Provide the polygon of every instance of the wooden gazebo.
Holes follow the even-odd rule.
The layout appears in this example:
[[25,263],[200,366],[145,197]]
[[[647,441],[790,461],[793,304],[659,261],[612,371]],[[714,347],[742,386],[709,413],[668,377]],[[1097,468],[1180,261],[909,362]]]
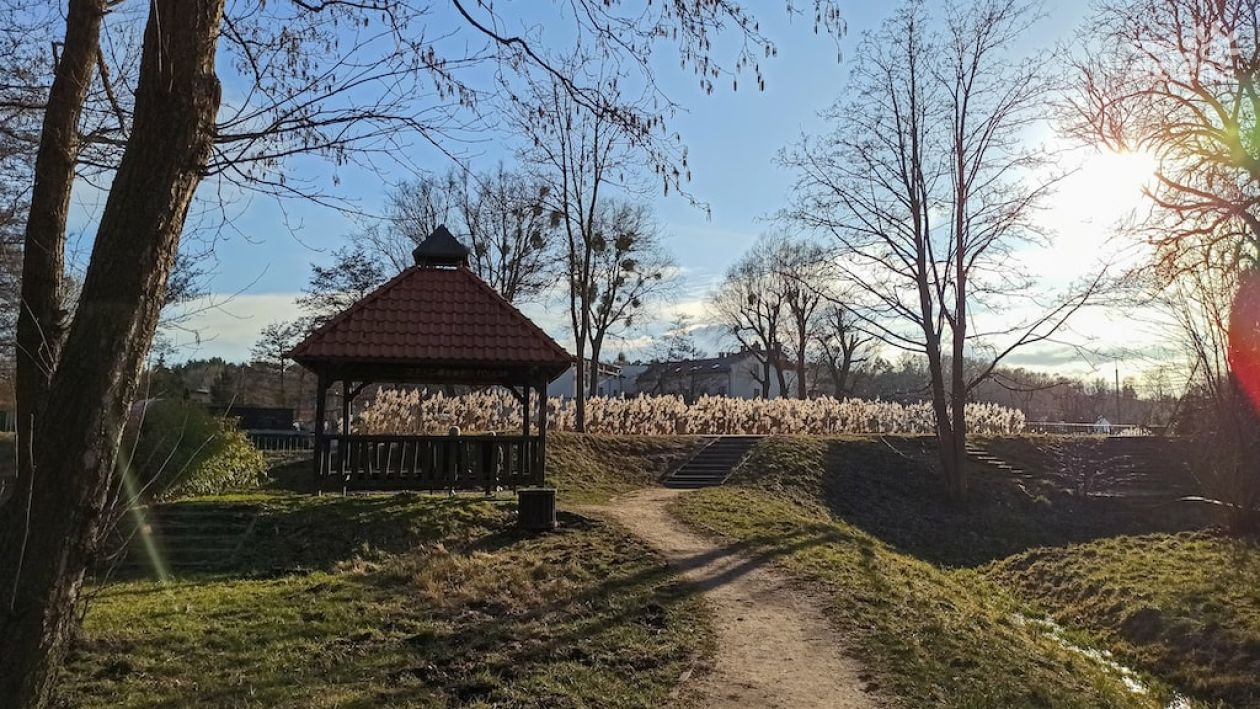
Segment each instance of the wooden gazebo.
[[[509,488],[542,484],[545,478],[546,386],[570,367],[573,358],[548,335],[469,269],[466,248],[441,226],[414,250],[415,264],[325,323],[287,355],[317,376],[314,471],[317,489],[388,489],[455,490]],[[351,402],[369,384],[503,386],[513,393],[523,409],[520,435],[383,435],[351,433]],[[341,428],[331,433],[326,424],[328,391],[341,383]],[[536,434],[531,426],[531,409],[537,407]]]

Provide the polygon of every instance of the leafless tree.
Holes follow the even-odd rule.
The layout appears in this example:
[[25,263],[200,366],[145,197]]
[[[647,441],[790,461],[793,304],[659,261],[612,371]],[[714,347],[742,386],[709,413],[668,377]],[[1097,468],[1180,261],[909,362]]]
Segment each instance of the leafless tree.
[[766,236],[761,238],[729,268],[723,280],[711,298],[710,303],[717,320],[743,348],[755,353],[762,370],[761,376],[756,379],[760,385],[763,398],[770,398],[772,376],[776,376],[780,395],[786,395],[787,386],[781,360],[782,343],[781,339],[788,326],[787,290],[782,273],[773,259],[775,237]]
[[[576,74],[566,74],[530,34],[506,34],[493,6],[452,0],[451,30],[464,40],[442,43],[429,32],[436,23],[430,3],[400,0],[271,2],[240,0],[225,13],[226,0],[157,0],[131,9],[106,0],[67,0],[60,49],[36,90],[42,120],[23,239],[22,291],[17,334],[19,473],[0,521],[0,704],[22,708],[48,706],[75,618],[79,592],[99,540],[107,500],[117,492],[113,472],[122,430],[158,320],[160,307],[194,195],[203,181],[328,203],[330,190],[287,168],[292,155],[321,155],[334,165],[404,159],[406,139],[417,138],[442,149],[483,112],[500,85],[477,86],[487,75],[547,77],[584,110],[646,133],[662,129],[663,104],[631,106],[606,100],[611,95]],[[594,55],[618,65],[651,93],[662,96],[651,69],[666,37],[685,66],[696,68],[706,82],[754,64],[762,52],[773,53],[754,16],[736,2],[629,4],[580,0],[551,6]],[[71,319],[63,295],[67,223],[72,190],[79,175],[109,183],[78,305]],[[716,33],[731,25],[742,41],[732,65],[718,60],[712,50]],[[829,1],[817,0],[815,17],[830,30],[840,27],[839,15]],[[245,90],[223,97],[218,69],[230,71]],[[656,162],[665,179],[683,180],[682,169]],[[438,44],[456,53],[445,57]]]
[[860,353],[870,343],[872,338],[861,330],[855,318],[844,305],[833,302],[823,307],[814,329],[813,336],[818,359],[825,368],[835,396],[844,397],[851,393],[855,369],[867,360]]
[[830,292],[825,251],[816,244],[779,237],[770,243],[768,257],[773,260],[768,266],[776,271],[778,284],[783,290],[783,300],[786,307],[787,322],[786,335],[791,350],[785,354],[795,359],[797,396],[802,401],[808,397],[808,384],[806,374],[809,345],[814,338],[822,308],[831,296]]
[[397,271],[411,264],[411,250],[441,224],[469,245],[471,268],[510,302],[527,302],[541,297],[553,285],[556,274],[558,227],[552,211],[546,208],[547,186],[523,173],[510,171],[500,165],[494,172],[474,173],[459,167],[440,177],[428,177],[399,184],[391,193],[386,218],[383,223],[373,225],[362,235]]
[[304,309],[309,320],[308,327],[314,327],[324,323],[373,291],[388,279],[386,268],[376,254],[368,251],[362,244],[339,248],[333,254],[333,262],[325,267],[313,262],[311,275],[302,296],[297,299],[297,304]]
[[[784,366],[786,360],[794,360],[796,372],[796,396],[804,400],[808,394],[807,370],[809,348],[822,307],[829,297],[829,277],[826,252],[818,245],[788,238],[780,234],[767,234],[760,237],[728,273],[713,301],[720,319],[742,346],[759,350],[764,375],[775,364],[781,396],[789,396]],[[768,381],[763,383],[763,390],[768,396]]]
[[1193,267],[1170,260],[1167,254],[1162,262],[1176,266],[1156,277],[1154,303],[1169,320],[1168,330],[1179,344],[1192,368],[1179,408],[1179,431],[1188,435],[1197,449],[1190,466],[1207,496],[1223,510],[1229,527],[1239,532],[1253,527],[1260,513],[1260,466],[1256,465],[1260,427],[1253,392],[1248,392],[1248,379],[1254,382],[1260,355],[1255,345],[1255,334],[1259,329],[1256,271],[1240,269],[1232,248],[1218,242],[1217,249],[1188,234],[1177,244],[1183,257],[1193,260]]
[[[547,185],[547,205],[559,226],[569,320],[575,346],[575,381],[581,383],[575,390],[576,429],[584,430],[587,381],[594,381],[599,367],[589,366],[590,348],[596,337],[602,257],[610,241],[606,232],[609,201],[615,199],[619,179],[634,181],[651,160],[668,161],[665,153],[676,146],[645,142],[649,154],[636,149],[647,136],[637,126],[628,126],[606,112],[588,110],[585,98],[573,96],[559,79],[533,83],[530,91],[514,97],[518,111],[515,118],[517,127],[530,141],[522,156],[536,177]],[[606,74],[604,66],[592,66],[590,58],[580,55],[570,60],[567,73],[591,76],[589,83],[612,96],[600,100],[614,103],[636,105],[621,98],[616,74]]]
[[601,355],[608,338],[623,335],[641,323],[653,302],[663,297],[673,286],[673,261],[663,247],[649,208],[643,204],[608,201],[600,208],[589,282],[585,288],[584,307],[590,309],[589,349],[591,366],[589,377],[588,396],[595,396],[598,392]]
[[650,357],[652,362],[660,363],[667,362],[676,362],[706,357],[704,351],[696,344],[693,332],[694,324],[690,316],[682,314],[672,319],[670,323],[662,334],[654,340]]
[[[823,114],[835,130],[818,138],[805,138],[782,159],[798,173],[794,204],[781,215],[788,223],[834,238],[839,253],[834,262],[839,276],[862,297],[853,309],[865,330],[887,345],[923,355],[927,361],[943,471],[948,492],[961,497],[967,492],[965,405],[969,394],[1010,351],[1047,338],[1096,290],[1094,279],[1014,325],[998,311],[1002,305],[1033,303],[1033,282],[1021,272],[1011,253],[1017,246],[1040,238],[1032,217],[1054,182],[1036,175],[1045,154],[1028,144],[1026,131],[1043,118],[1049,96],[1040,58],[1011,58],[1035,13],[1023,0],[979,0],[933,15],[923,2],[908,2],[859,46],[854,61],[851,97]],[[988,363],[970,377],[964,369],[968,354],[989,352]],[[984,315],[1001,324],[979,327],[975,322]]]

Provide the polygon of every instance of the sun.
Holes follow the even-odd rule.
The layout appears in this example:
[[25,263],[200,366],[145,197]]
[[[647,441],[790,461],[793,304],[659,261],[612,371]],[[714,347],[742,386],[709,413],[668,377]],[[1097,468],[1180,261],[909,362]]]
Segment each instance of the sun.
[[1082,217],[1094,222],[1114,222],[1147,202],[1143,191],[1153,184],[1158,167],[1158,163],[1154,155],[1144,151],[1123,151],[1101,150],[1085,158],[1078,170],[1068,180],[1071,186],[1069,198],[1073,200]]

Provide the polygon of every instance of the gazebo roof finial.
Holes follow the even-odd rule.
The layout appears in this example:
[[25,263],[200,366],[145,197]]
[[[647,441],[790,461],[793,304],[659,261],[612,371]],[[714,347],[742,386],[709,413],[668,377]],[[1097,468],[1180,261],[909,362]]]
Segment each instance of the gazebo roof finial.
[[440,225],[423,241],[412,252],[416,265],[424,267],[455,267],[468,264],[469,249],[459,242],[444,225]]

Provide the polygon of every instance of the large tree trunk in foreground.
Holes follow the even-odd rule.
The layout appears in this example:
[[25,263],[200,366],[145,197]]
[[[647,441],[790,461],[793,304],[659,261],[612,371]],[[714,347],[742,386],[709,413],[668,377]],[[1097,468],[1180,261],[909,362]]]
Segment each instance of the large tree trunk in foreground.
[[[12,499],[23,500],[29,497],[31,436],[46,397],[49,379],[57,363],[64,327],[62,298],[66,225],[80,144],[79,123],[99,51],[99,35],[106,8],[105,0],[71,0],[67,13],[65,37],[48,98],[35,165],[34,181],[24,239],[20,306],[16,330],[16,390],[19,451],[19,481]],[[21,513],[16,503],[5,514]]]
[[27,500],[15,500],[29,513],[29,525],[16,515],[7,517],[0,540],[0,705],[7,707],[47,707],[74,622],[80,587],[95,549],[123,425],[156,324],[167,279],[174,261],[188,207],[210,154],[220,93],[213,62],[224,0],[153,0],[145,32],[132,131],[104,208],[77,311],[49,386],[46,410],[55,414],[36,420],[33,481]]

